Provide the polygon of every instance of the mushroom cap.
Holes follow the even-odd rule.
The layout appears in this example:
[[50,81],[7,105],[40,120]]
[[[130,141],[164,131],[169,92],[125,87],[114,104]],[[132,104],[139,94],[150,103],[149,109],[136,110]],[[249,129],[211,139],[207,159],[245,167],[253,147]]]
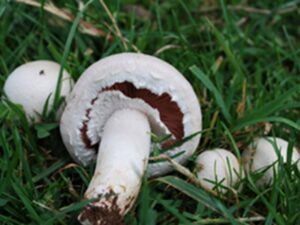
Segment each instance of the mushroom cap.
[[[211,190],[218,184],[219,184],[225,187],[232,187],[238,183],[239,179],[243,176],[243,172],[236,156],[228,150],[218,148],[211,150],[207,150],[201,153],[196,159],[196,163],[198,167],[196,174],[198,179],[201,181],[202,185]],[[218,190],[224,193],[227,190],[223,188],[218,188]]]
[[[54,96],[61,66],[55,62],[44,60],[35,61],[29,62],[18,67],[9,75],[5,83],[4,87],[4,91],[9,100],[15,103],[23,106],[25,113],[27,117],[30,122],[40,122],[41,119],[40,116],[42,113],[47,99],[49,98],[48,112],[52,107]],[[61,93],[61,96],[67,98],[71,90],[73,83],[71,76],[64,69],[63,73]],[[59,118],[62,111],[57,113],[57,118]]]
[[[278,170],[278,163],[279,157],[276,150],[278,150],[283,162],[287,162],[288,142],[280,138],[276,137],[263,137],[261,138],[256,138],[244,151],[242,156],[245,169],[246,173],[257,172],[263,172],[262,178],[258,179],[256,184],[260,187],[270,184],[273,180],[275,174]],[[292,163],[297,163],[298,168],[300,171],[300,165],[299,158],[300,156],[296,148],[293,148],[292,159]]]
[[[147,55],[135,53],[121,53],[103,59],[90,66],[82,75],[77,82],[72,92],[64,112],[62,116],[60,128],[64,143],[74,160],[86,166],[95,159],[96,153],[94,149],[101,140],[101,136],[105,122],[114,111],[125,108],[135,109],[145,113],[149,121],[151,128],[151,132],[160,136],[171,134],[174,139],[179,140],[202,130],[201,110],[198,100],[191,86],[181,73],[169,64],[155,57]],[[200,135],[198,135],[179,146],[164,153],[173,156],[177,154],[179,155],[174,159],[182,164],[194,152],[199,142]],[[171,165],[167,162],[158,162],[149,164],[149,171],[150,175],[155,176],[170,171]]]

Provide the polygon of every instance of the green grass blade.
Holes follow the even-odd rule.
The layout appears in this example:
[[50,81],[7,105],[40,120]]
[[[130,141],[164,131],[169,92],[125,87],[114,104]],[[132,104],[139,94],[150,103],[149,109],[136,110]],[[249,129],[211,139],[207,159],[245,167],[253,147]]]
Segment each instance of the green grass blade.
[[300,130],[300,125],[297,123],[286,118],[282,117],[262,117],[260,118],[256,118],[250,119],[241,123],[240,123],[232,128],[233,131],[235,131],[247,126],[249,126],[262,122],[276,122],[285,124],[297,130]]
[[45,178],[51,174],[56,171],[60,168],[64,166],[62,165],[65,165],[65,161],[61,159],[62,160],[59,160],[54,163],[50,166],[44,170],[39,172],[37,175],[32,178],[33,183],[36,183]]
[[230,46],[228,42],[221,32],[217,30],[217,29],[212,22],[208,19],[207,18],[207,23],[212,30],[213,33],[217,39],[217,40],[219,44],[222,48],[227,56],[230,63],[233,67],[236,72],[239,76],[240,78],[239,82],[243,80],[245,76],[243,71],[240,65],[241,65],[241,63],[236,57],[232,51]]
[[68,56],[71,49],[71,46],[73,41],[75,37],[76,31],[81,20],[83,16],[83,14],[85,10],[94,0],[90,0],[84,5],[83,9],[78,12],[70,30],[65,46],[61,62],[60,61],[61,66],[57,83],[56,89],[54,95],[53,109],[55,113],[57,111],[60,105],[61,101],[60,102],[61,97],[60,95],[62,83],[63,74],[64,66],[66,62]]
[[208,76],[203,73],[196,65],[190,67],[191,72],[195,75],[195,77],[199,80],[204,84],[206,88],[211,91],[215,98],[216,102],[221,109],[223,115],[227,121],[227,122],[231,123],[232,119],[232,118],[229,112],[228,108],[227,108],[221,93],[220,92],[213,83],[208,77]]
[[177,177],[171,176],[165,176],[167,177],[158,178],[157,181],[164,183],[173,187],[200,203],[204,204],[207,207],[214,211],[219,213],[229,220],[231,224],[238,224],[236,220],[235,220],[233,216],[221,202],[215,198],[209,195],[208,193],[201,189],[196,187],[193,185]]
[[[233,130],[236,130],[251,124],[257,123],[257,121],[264,121],[262,120],[270,121],[279,120],[277,119],[279,118],[272,115],[286,107],[286,102],[299,90],[299,86],[296,86],[287,91],[283,94],[272,101],[269,102],[260,107],[256,108],[249,112],[243,117],[234,122]],[[283,123],[287,123],[298,129],[298,127],[295,123],[291,122],[290,123],[287,119],[278,119],[283,121],[285,122]],[[268,117],[268,116],[273,116],[269,118]]]
[[[32,176],[28,160],[25,158],[27,157],[24,151],[25,151],[23,147],[20,135],[18,130],[16,129],[18,128],[14,128],[13,131],[13,139],[16,146],[15,145],[15,150],[17,153],[19,157],[19,159],[23,168],[24,176],[25,174],[27,184],[29,185],[30,189],[34,190],[34,184],[33,186]],[[32,193],[36,194],[35,192]]]
[[32,201],[29,199],[25,193],[24,189],[22,189],[22,185],[18,182],[17,183],[17,179],[11,179],[11,185],[14,190],[28,212],[30,217],[39,224],[42,224],[42,220],[39,216],[39,215],[35,210],[32,205]]

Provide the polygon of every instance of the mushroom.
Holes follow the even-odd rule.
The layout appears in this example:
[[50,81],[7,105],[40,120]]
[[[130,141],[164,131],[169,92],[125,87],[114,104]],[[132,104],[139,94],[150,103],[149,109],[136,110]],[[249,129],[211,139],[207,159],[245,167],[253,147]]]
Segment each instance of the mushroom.
[[[280,138],[276,137],[262,137],[260,138],[256,138],[247,148],[243,153],[242,157],[245,170],[247,174],[254,173],[262,173],[262,176],[256,181],[257,187],[262,187],[268,185],[273,182],[275,176],[278,171],[278,163],[280,156],[283,163],[287,163],[288,146],[288,142]],[[291,161],[294,165],[296,162],[299,170],[300,168],[300,163],[298,162],[300,156],[296,148],[293,148]]]
[[[85,199],[95,199],[95,201],[86,206],[78,217],[82,224],[119,224],[123,217],[132,207],[138,194],[148,161],[150,155],[155,146],[151,141],[151,132],[158,136],[170,135],[172,139],[160,144],[165,153],[180,163],[184,163],[194,152],[199,142],[200,135],[194,137],[174,148],[170,149],[173,144],[201,130],[201,112],[198,100],[190,84],[174,67],[159,59],[148,55],[133,53],[122,53],[105,58],[91,65],[78,80],[71,94],[70,99],[62,116],[60,128],[65,146],[74,160],[83,165],[87,165],[97,157],[96,168],[91,181],[85,194]],[[157,176],[169,172],[172,167],[167,161],[150,163],[148,170],[150,176]]]
[[[48,113],[51,109],[53,104],[54,96],[59,76],[61,66],[55,62],[44,60],[35,61],[29,62],[18,67],[9,75],[5,83],[4,87],[4,91],[9,100],[17,104],[22,105],[29,122],[36,123],[41,121],[41,114],[43,113],[44,105],[49,97],[48,108]],[[64,69],[62,77],[61,96],[67,98],[70,92],[73,85],[73,81],[70,75]],[[57,118],[60,118],[62,111],[61,109],[57,114]]]
[[212,150],[207,150],[201,153],[196,159],[196,175],[205,189],[211,190],[215,190],[220,193],[224,193],[230,188],[236,187],[235,186],[243,175],[243,170],[235,155],[229,151],[224,149],[217,148]]

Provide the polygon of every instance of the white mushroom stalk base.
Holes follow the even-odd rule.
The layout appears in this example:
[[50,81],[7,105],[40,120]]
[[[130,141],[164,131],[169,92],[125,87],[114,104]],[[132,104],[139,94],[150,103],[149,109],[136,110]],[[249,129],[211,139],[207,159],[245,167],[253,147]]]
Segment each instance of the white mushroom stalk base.
[[150,126],[147,117],[142,113],[136,110],[124,109],[115,112],[109,119],[105,125],[97,158],[97,163],[94,175],[85,194],[85,198],[90,199],[94,198],[98,200],[85,207],[78,218],[81,223],[85,225],[123,224],[123,216],[133,205],[138,195],[145,169],[146,169],[150,152]]

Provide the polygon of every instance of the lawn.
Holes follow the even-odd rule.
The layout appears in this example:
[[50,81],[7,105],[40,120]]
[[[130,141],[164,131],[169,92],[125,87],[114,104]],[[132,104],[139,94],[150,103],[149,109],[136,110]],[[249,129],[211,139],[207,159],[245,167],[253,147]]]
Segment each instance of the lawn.
[[[42,59],[56,61],[69,72],[76,81],[88,66],[104,57],[123,52],[139,52],[155,56],[166,61],[178,69],[192,85],[201,104],[203,129],[200,143],[195,153],[184,167],[194,173],[196,155],[207,149],[220,148],[228,149],[239,158],[243,151],[256,137],[265,136],[281,137],[289,142],[289,148],[300,146],[299,138],[300,126],[300,0],[255,1],[193,0],[188,1],[178,0],[108,1],[100,0],[56,1],[36,0],[0,0],[0,9],[0,129],[0,225],[17,224],[79,224],[76,218],[81,209],[90,202],[81,200],[94,172],[95,164],[84,167],[74,162],[69,155],[60,137],[59,126],[52,114],[44,116],[43,122],[29,126],[21,107],[10,102],[4,95],[3,88],[6,79],[16,67],[26,62]],[[300,174],[295,165],[281,162],[277,177],[272,184],[260,189],[255,184],[256,177],[245,176],[241,181],[242,187],[240,191],[230,191],[224,196],[215,196],[196,184],[177,166],[173,172],[161,177],[144,179],[140,194],[133,208],[125,217],[125,223],[130,225],[211,224],[236,224],[295,225],[300,224]]]

